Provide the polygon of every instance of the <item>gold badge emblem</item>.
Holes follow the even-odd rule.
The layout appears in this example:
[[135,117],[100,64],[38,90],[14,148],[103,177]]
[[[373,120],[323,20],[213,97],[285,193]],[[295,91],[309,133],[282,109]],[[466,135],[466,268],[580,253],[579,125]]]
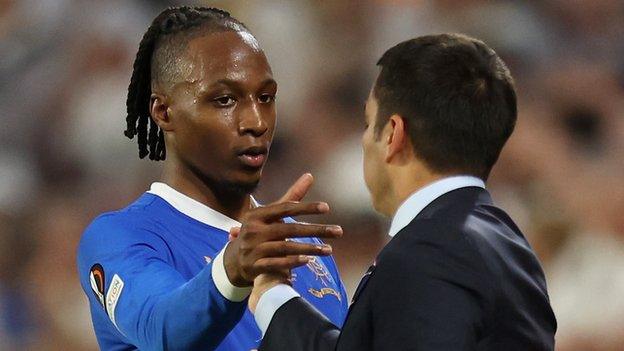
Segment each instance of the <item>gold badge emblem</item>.
[[317,257],[312,257],[312,259],[307,263],[307,267],[315,274],[316,280],[320,280],[321,282],[324,286],[328,286],[329,278],[330,280],[329,272],[327,271],[322,263],[318,261]]
[[308,289],[309,293],[318,298],[322,298],[328,295],[335,296],[341,302],[341,295],[334,289],[329,286],[329,282],[331,278],[329,272],[325,268],[325,267],[322,263],[318,261],[317,257],[312,257],[312,259],[308,262],[307,266],[310,270],[315,276],[315,280],[320,281],[323,287],[318,290],[311,287]]

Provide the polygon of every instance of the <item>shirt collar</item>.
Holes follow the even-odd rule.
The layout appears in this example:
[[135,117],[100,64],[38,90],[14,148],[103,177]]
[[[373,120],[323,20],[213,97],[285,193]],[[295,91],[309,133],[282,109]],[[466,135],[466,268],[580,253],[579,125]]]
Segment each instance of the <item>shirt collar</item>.
[[485,188],[485,184],[482,179],[472,176],[463,175],[444,178],[434,182],[418,190],[412,194],[400,205],[393,218],[389,232],[389,236],[393,237],[401,230],[409,224],[423,209],[436,199],[445,194],[454,190],[465,187],[478,187]]
[[[148,193],[158,196],[164,200],[177,210],[186,215],[200,222],[225,231],[229,231],[233,227],[241,226],[241,223],[181,193],[164,183],[158,182],[153,182]],[[251,196],[252,206],[257,207],[258,205],[255,199]]]

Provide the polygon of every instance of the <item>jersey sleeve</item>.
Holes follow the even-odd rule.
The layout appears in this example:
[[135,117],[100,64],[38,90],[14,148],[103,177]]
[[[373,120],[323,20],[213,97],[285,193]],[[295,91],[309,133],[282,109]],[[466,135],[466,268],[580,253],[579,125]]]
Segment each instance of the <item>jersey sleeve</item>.
[[245,300],[233,301],[223,296],[213,278],[214,272],[221,260],[216,259],[188,281],[169,264],[170,260],[168,246],[157,234],[150,230],[109,215],[97,219],[86,229],[78,249],[78,265],[81,284],[89,299],[93,316],[94,323],[111,323],[132,345],[145,350],[165,349],[170,350],[213,349],[220,343],[241,318],[246,308]]

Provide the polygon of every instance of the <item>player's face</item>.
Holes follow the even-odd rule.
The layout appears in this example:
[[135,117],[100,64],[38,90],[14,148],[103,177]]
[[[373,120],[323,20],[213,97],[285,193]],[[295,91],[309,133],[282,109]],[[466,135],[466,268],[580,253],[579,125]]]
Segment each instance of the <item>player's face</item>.
[[384,204],[389,190],[389,184],[384,159],[385,151],[384,144],[382,141],[383,137],[377,137],[375,131],[377,121],[378,105],[377,100],[374,96],[372,90],[366,102],[365,115],[365,122],[366,124],[365,131],[362,137],[363,155],[363,165],[365,182],[371,195],[372,202],[375,209],[382,213],[386,213]]
[[267,158],[274,131],[276,120],[275,98],[277,86],[266,58],[255,39],[249,33],[221,32],[198,37],[189,42],[187,58],[192,66],[192,72],[188,80],[173,87],[170,109],[175,125],[173,145],[179,158],[191,171],[204,180],[218,185],[231,186],[245,192],[251,192],[259,182],[262,170]]

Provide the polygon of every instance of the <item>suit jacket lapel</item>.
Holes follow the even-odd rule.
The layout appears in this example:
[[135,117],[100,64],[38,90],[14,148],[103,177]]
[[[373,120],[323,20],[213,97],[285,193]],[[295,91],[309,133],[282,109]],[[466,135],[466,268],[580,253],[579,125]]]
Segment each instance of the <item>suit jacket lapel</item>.
[[351,301],[351,305],[349,306],[349,310],[351,310],[351,306],[353,306],[359,297],[366,286],[370,278],[374,272],[376,268],[376,260],[368,269],[361,279],[358,285]]

